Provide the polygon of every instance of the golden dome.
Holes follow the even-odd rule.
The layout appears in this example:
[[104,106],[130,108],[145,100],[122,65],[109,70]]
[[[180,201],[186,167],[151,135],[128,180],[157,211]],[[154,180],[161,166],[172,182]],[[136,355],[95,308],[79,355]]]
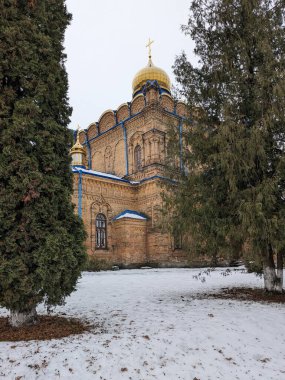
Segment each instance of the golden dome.
[[78,126],[76,143],[74,144],[70,150],[70,154],[72,158],[72,166],[78,166],[85,167],[85,161],[86,155],[84,147],[82,145],[79,140],[79,135],[80,131]]
[[74,144],[70,150],[70,152],[71,154],[76,153],[81,153],[85,154],[85,152],[84,148],[80,142],[79,139],[79,134],[80,132],[79,127],[77,131],[77,136],[76,143]]
[[171,86],[170,79],[166,72],[160,68],[156,67],[153,63],[151,59],[151,57],[149,57],[149,61],[147,66],[139,71],[138,71],[133,80],[132,86],[134,95],[138,90],[140,90],[145,83],[149,80],[152,81],[156,80],[160,86],[160,87],[169,91]]

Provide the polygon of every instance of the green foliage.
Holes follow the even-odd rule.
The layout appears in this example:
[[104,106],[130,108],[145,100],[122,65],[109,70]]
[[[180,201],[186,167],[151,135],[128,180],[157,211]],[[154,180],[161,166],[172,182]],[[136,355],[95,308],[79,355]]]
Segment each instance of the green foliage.
[[20,0],[0,0],[0,94],[0,243],[0,305],[15,311],[27,311],[43,301],[49,306],[63,303],[66,296],[73,291],[85,260],[86,254],[83,245],[85,234],[82,221],[75,215],[71,202],[72,186],[69,152],[70,133],[67,127],[71,112],[67,96],[68,84],[64,63],[63,42],[65,30],[71,18],[67,11],[63,0],[24,1]]
[[[284,200],[285,182],[285,157],[284,153],[285,133],[285,43],[284,16],[285,2],[274,0],[193,0],[191,4],[189,22],[182,30],[195,41],[195,52],[199,59],[198,67],[193,67],[184,53],[176,60],[174,69],[177,79],[181,86],[181,93],[187,100],[192,121],[184,127],[183,138],[184,147],[189,145],[192,149],[184,149],[183,156],[185,172],[181,174],[177,167],[170,166],[169,173],[177,182],[173,189],[169,188],[166,204],[174,216],[172,225],[177,224],[190,238],[190,249],[198,253],[203,252],[214,256],[237,255],[243,250],[244,255],[251,254],[273,264],[273,253],[284,251],[285,239],[285,204]],[[169,153],[171,162],[177,162],[179,137],[177,130],[172,128]]]
[[112,269],[112,265],[108,264],[105,260],[99,259],[94,256],[88,256],[84,269],[86,271],[92,272],[96,272],[110,270]]
[[251,261],[249,257],[246,257],[245,264],[246,270],[247,268],[248,273],[254,273],[258,275],[262,275],[263,273],[263,264],[261,260],[257,261],[255,260]]

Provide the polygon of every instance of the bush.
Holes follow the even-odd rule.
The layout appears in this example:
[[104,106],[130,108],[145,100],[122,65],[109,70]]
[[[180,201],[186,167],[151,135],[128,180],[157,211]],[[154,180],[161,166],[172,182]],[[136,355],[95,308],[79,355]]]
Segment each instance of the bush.
[[249,274],[250,273],[255,273],[259,275],[262,275],[263,273],[263,268],[262,263],[258,260],[252,260],[248,259],[250,260],[245,260],[245,266]]
[[87,261],[85,266],[84,271],[95,272],[110,270],[112,269],[112,265],[106,262],[105,260],[99,259],[94,256],[88,256]]

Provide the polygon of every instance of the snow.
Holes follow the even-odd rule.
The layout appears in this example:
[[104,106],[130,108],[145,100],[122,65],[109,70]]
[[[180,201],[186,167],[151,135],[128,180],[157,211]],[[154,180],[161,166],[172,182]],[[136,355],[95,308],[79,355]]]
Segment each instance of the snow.
[[129,184],[129,181],[117,176],[110,174],[102,172],[96,171],[91,170],[82,168],[80,167],[76,167],[76,166],[72,168],[73,173],[74,172],[78,172],[80,171],[85,174],[89,174],[92,175],[106,178],[111,179],[120,180],[118,181],[128,182]]
[[135,211],[131,210],[125,210],[114,218],[114,220],[118,220],[124,218],[128,218],[140,220],[146,220],[148,219],[141,214]]
[[[84,273],[75,292],[68,298],[65,306],[56,309],[56,313],[80,318],[97,324],[91,332],[58,340],[33,342],[0,342],[0,376],[5,379],[50,379],[111,380],[130,379],[137,380],[160,379],[175,380],[179,379],[224,380],[249,380],[253,379],[276,380],[285,379],[285,305],[235,301],[218,299],[201,299],[195,296],[200,293],[216,291],[221,288],[231,286],[243,286],[262,287],[262,280],[254,275],[232,270],[229,276],[223,276],[223,270],[213,271],[204,282],[193,278],[199,274],[199,269],[144,269],[94,273]],[[7,315],[6,309],[0,309],[0,315]],[[40,305],[39,311],[44,311]]]
[[118,220],[124,218],[129,218],[142,220],[146,220],[146,218],[139,215],[137,215],[129,213],[125,213],[125,214],[118,217],[115,219]]

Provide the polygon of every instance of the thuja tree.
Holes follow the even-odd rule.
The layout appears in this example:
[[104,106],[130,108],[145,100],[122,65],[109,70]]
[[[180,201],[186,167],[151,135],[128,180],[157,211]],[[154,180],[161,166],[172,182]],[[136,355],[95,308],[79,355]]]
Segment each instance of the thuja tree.
[[[192,0],[189,20],[182,30],[195,41],[195,52],[199,59],[196,68],[189,62],[185,54],[180,55],[175,62],[175,72],[183,94],[187,100],[192,121],[183,133],[184,144],[183,157],[185,170],[178,175],[176,170],[171,172],[178,181],[168,203],[183,233],[188,232],[198,251],[212,255],[237,254],[241,249],[244,257],[262,264],[263,269],[265,289],[271,291],[282,291],[283,273],[283,260],[285,244],[285,113],[285,42],[284,19],[285,1],[273,0]],[[177,154],[177,133],[173,133],[170,142],[170,157]]]
[[0,244],[0,305],[10,310],[10,321],[13,326],[34,322],[36,317],[36,306],[43,301],[48,307],[63,303],[66,296],[74,290],[85,258],[83,243],[85,235],[81,220],[75,215],[71,201],[72,179],[68,154],[70,137],[67,127],[71,110],[68,104],[67,92],[68,86],[64,63],[63,42],[65,30],[71,19],[63,0],[0,0],[0,93]]

